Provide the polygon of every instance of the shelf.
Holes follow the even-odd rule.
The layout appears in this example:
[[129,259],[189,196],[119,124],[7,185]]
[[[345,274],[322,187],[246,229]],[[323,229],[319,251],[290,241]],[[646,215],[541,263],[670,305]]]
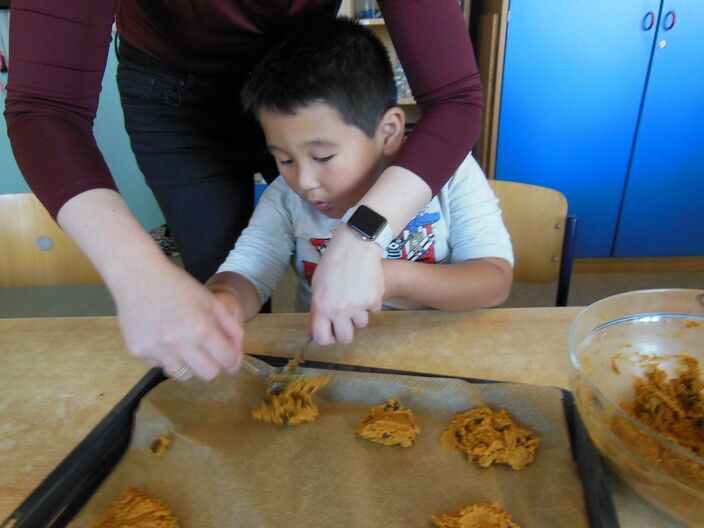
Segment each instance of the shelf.
[[380,26],[385,25],[385,22],[383,18],[375,18],[371,19],[365,18],[357,18],[359,19],[355,19],[359,22],[360,25],[376,25]]

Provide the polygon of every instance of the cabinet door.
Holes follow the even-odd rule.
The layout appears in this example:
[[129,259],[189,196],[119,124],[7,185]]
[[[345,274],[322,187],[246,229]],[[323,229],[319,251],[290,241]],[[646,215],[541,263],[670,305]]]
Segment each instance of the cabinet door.
[[665,0],[661,12],[647,87],[630,169],[614,255],[623,257],[648,256],[704,255],[704,1]]
[[581,257],[606,257],[611,253],[655,32],[655,24],[648,30],[649,13],[658,14],[661,0],[543,0],[511,0],[507,36],[499,127],[496,178],[543,185],[558,189],[567,196],[570,212],[579,218],[576,254]]

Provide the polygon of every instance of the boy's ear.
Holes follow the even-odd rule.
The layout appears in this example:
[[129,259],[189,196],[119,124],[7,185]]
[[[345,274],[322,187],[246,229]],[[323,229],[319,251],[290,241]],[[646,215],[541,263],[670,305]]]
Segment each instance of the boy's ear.
[[395,154],[402,145],[405,135],[405,113],[402,108],[398,106],[394,106],[386,111],[382,117],[379,127],[379,131],[381,136],[383,155],[390,156]]

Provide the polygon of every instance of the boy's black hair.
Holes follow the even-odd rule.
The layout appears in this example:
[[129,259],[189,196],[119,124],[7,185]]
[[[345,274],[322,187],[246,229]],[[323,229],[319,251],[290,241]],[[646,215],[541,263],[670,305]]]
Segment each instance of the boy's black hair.
[[295,20],[274,44],[253,71],[251,76],[242,89],[241,98],[244,109],[258,117],[261,108],[292,114],[296,108],[316,103],[323,103],[335,109],[346,124],[358,127],[372,138],[384,112],[397,104],[397,92],[390,60],[385,46],[366,28],[345,17],[337,18],[310,16]]

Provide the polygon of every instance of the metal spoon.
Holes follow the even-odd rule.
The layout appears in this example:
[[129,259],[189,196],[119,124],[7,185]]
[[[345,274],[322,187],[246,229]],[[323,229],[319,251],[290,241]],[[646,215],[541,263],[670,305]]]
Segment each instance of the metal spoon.
[[281,393],[293,378],[294,372],[303,361],[303,358],[307,351],[312,341],[312,337],[309,337],[303,349],[299,355],[291,360],[287,365],[278,368],[272,373],[267,373],[262,370],[253,362],[251,357],[246,354],[243,357],[241,366],[251,373],[261,378],[269,387],[268,392],[272,394],[277,394]]
[[273,394],[280,394],[292,380],[295,372],[299,365],[304,362],[303,359],[308,350],[313,340],[311,336],[309,336],[300,354],[288,362],[288,365],[280,369],[282,372],[277,373],[274,381],[270,387],[270,392]]
[[242,359],[241,366],[251,373],[261,378],[267,385],[271,385],[271,380],[269,379],[269,375],[259,368],[253,361],[251,356],[244,354]]

